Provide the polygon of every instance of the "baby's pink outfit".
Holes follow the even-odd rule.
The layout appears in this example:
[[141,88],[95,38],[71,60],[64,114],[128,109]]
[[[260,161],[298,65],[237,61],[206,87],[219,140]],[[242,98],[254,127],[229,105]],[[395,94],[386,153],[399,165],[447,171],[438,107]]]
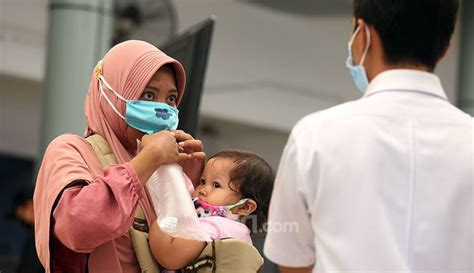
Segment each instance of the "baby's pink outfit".
[[233,238],[245,241],[250,244],[253,244],[250,235],[250,231],[248,227],[244,224],[237,221],[228,219],[224,217],[218,216],[210,216],[208,217],[203,217],[199,218],[199,222],[203,231],[210,236],[212,240],[222,239],[227,238]]
[[[202,217],[198,218],[200,227],[212,240],[216,240],[220,239],[231,238],[242,240],[252,245],[252,241],[250,235],[250,230],[245,224],[219,216],[209,216],[207,217]],[[194,187],[189,183],[190,179],[189,182],[187,180],[188,189],[191,194],[194,190]],[[175,273],[179,271],[167,270],[163,270],[162,273]]]

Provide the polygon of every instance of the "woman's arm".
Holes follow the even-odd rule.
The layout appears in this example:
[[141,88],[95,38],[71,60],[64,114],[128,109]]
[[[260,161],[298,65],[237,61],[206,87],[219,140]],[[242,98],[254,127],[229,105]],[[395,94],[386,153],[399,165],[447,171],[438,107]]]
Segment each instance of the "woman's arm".
[[65,189],[58,198],[58,202],[53,212],[53,235],[64,245],[73,251],[85,253],[91,252],[94,248],[106,242],[122,236],[128,230],[132,224],[135,210],[144,193],[143,187],[138,178],[130,163],[125,163],[108,167],[105,171],[103,176],[97,177],[92,183],[88,184],[84,181],[80,183],[75,182],[71,187]]
[[149,234],[149,241],[152,253],[154,257],[159,263],[161,265],[167,269],[174,270],[182,269],[191,263],[202,252],[206,245],[206,242],[175,237],[173,237],[161,231],[156,222],[151,227]]
[[77,147],[84,149],[88,148],[82,138],[68,136],[60,137],[53,141],[48,148],[47,153],[56,152],[46,156],[41,169],[45,182],[54,185],[66,179],[71,179],[69,183],[55,199],[52,209],[52,233],[64,246],[76,252],[85,253],[90,252],[96,247],[106,242],[122,236],[131,226],[138,201],[144,196],[143,186],[152,174],[160,165],[174,163],[179,160],[178,150],[174,133],[164,131],[142,138],[142,151],[128,163],[111,166],[105,169],[103,174],[99,176],[93,176]]

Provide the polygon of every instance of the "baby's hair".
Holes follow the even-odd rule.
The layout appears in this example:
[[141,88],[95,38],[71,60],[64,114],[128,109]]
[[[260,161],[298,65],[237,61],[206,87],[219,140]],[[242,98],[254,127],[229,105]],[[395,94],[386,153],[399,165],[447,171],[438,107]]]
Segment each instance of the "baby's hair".
[[[246,151],[233,149],[228,149],[219,152],[210,157],[209,159],[225,158],[233,160],[235,167],[231,172],[229,186],[232,190],[241,194],[242,198],[249,198],[253,200],[257,203],[257,209],[251,214],[256,216],[257,224],[257,230],[262,230],[263,226],[267,220],[269,205],[273,188],[274,174],[269,164],[262,158],[258,155],[254,153]],[[246,224],[252,232],[256,231],[251,222],[246,221]]]

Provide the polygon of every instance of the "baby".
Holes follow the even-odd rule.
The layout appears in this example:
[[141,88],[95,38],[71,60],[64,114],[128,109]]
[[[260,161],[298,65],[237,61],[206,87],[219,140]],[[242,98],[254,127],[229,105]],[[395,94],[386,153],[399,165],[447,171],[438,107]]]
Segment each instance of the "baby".
[[[193,199],[199,219],[200,227],[211,239],[234,238],[242,240],[251,244],[250,231],[253,223],[257,230],[261,229],[267,218],[268,208],[273,187],[274,176],[271,168],[265,160],[251,152],[236,150],[224,150],[214,155],[207,161],[199,184],[193,194]],[[206,245],[206,242],[173,237],[161,231],[155,222],[150,229],[149,237],[150,245],[154,257],[161,265],[168,269],[175,270],[183,268],[193,260],[198,257]],[[251,220],[246,223],[242,221],[247,216]]]

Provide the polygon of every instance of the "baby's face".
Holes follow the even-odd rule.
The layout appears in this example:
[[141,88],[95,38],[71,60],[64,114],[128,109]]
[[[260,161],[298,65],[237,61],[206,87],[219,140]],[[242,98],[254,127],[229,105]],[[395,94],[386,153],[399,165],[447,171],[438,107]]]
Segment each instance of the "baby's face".
[[241,198],[240,194],[234,191],[229,187],[230,173],[233,169],[236,166],[230,158],[211,158],[206,164],[199,185],[193,193],[193,197],[197,197],[212,205],[229,205],[237,203]]

